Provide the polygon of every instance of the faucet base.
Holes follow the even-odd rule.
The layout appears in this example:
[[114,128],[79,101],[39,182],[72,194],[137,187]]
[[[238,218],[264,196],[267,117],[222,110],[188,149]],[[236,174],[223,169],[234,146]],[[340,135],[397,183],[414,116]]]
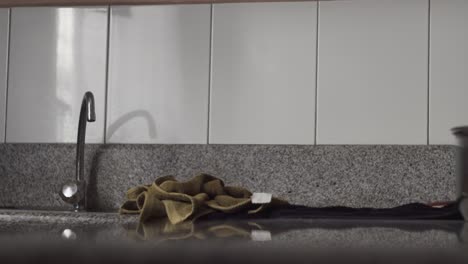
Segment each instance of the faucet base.
[[86,182],[84,181],[74,181],[64,184],[60,192],[60,196],[62,200],[72,205],[75,212],[84,211],[85,211],[86,207]]

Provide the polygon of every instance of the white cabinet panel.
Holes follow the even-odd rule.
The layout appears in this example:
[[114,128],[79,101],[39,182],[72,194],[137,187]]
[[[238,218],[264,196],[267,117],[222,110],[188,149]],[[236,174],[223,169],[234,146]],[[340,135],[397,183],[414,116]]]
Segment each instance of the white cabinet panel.
[[97,122],[88,125],[87,142],[99,143],[103,141],[104,129],[106,49],[107,23],[107,8],[103,7],[83,8],[48,8],[13,8],[11,16],[11,34],[10,67],[7,118],[7,142],[49,142],[53,143],[76,142],[79,113],[82,99],[85,91],[91,91],[95,94]]
[[427,144],[428,41],[428,0],[395,1],[391,0],[376,1],[372,0],[355,0],[351,1],[326,1],[320,3],[319,14],[318,93],[317,144]]
[[107,142],[116,143],[197,143],[202,144],[207,143],[208,103],[210,48],[210,5],[176,5],[174,6],[125,6],[112,8],[109,91],[108,107]]
[[430,144],[454,144],[455,140],[450,131],[451,127],[463,125],[468,125],[468,1],[464,0],[433,0],[431,3],[431,46],[430,81],[430,112],[429,129]]
[[316,39],[317,3],[312,2],[296,3],[264,3],[220,4],[214,5],[211,103],[210,120],[210,143],[219,144],[314,144],[316,59]]
[[6,100],[7,78],[7,62],[8,58],[9,28],[9,9],[0,9],[0,143],[4,142],[5,136],[5,130]]

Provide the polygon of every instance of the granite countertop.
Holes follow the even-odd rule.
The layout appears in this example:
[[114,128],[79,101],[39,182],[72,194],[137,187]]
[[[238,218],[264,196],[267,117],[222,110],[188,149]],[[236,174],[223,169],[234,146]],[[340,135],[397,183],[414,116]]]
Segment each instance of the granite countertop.
[[[267,192],[287,200],[291,203],[317,207],[337,206],[385,208],[416,202],[450,201],[456,199],[456,146],[352,145],[322,145],[318,146],[296,145],[147,145],[119,144],[101,145],[88,144],[86,148],[85,164],[88,187],[88,208],[98,211],[116,210],[123,203],[125,192],[130,188],[150,183],[160,176],[173,175],[180,181],[185,181],[203,172],[218,177],[231,186],[240,186],[255,192]],[[75,178],[76,144],[0,144],[0,169],[3,190],[0,194],[0,207],[31,208],[47,207],[66,210],[70,206],[62,201],[58,193],[64,182]]]
[[[451,247],[468,243],[468,225],[461,221],[423,221],[415,220],[411,221],[379,220],[332,220],[322,219],[318,220],[296,219],[256,219],[254,220],[204,221],[173,226],[168,223],[156,223],[156,229],[170,229],[174,234],[189,233],[205,233],[221,226],[227,229],[232,229],[232,236],[225,236],[227,241],[240,238],[236,235],[250,235],[243,237],[253,241],[257,239],[256,234],[262,234],[271,242],[302,242],[311,244],[319,247],[333,244],[337,246],[397,246],[401,243],[411,241],[411,246],[422,247]],[[64,239],[61,232],[66,229],[72,230],[75,234],[82,233],[85,240],[95,239],[89,236],[91,232],[111,235],[113,241],[128,241],[136,238],[127,235],[134,231],[143,233],[155,228],[153,224],[139,225],[137,215],[122,215],[110,212],[81,212],[61,211],[0,209],[0,240],[12,236],[20,239],[21,236],[42,235],[51,239]],[[137,240],[144,240],[159,239],[156,234],[144,235]],[[171,232],[161,232],[160,235],[170,237]],[[77,235],[76,240],[81,238]]]
[[[202,221],[195,223],[186,223],[176,226],[163,222],[140,225],[136,216],[122,216],[116,213],[48,211],[16,210],[0,209],[0,257],[6,256],[15,261],[26,253],[45,257],[59,252],[64,261],[71,255],[81,258],[85,261],[93,260],[97,257],[104,258],[121,254],[121,264],[127,258],[134,262],[134,256],[152,259],[158,253],[158,258],[171,259],[174,250],[183,249],[179,257],[210,256],[215,252],[224,256],[258,258],[280,258],[289,255],[302,259],[301,254],[309,254],[307,258],[321,259],[327,251],[354,253],[362,251],[380,252],[380,258],[398,249],[398,257],[403,250],[412,254],[416,252],[425,252],[416,256],[420,258],[422,264],[429,254],[437,252],[436,258],[443,260],[450,259],[454,264],[459,260],[467,260],[468,225],[460,221],[442,221],[326,220],[289,220],[283,219],[270,220]],[[418,259],[411,255],[412,262]],[[331,256],[326,255],[327,262]]]
[[[219,221],[202,221],[172,225],[162,221],[149,224],[140,224],[136,215],[119,215],[115,211],[122,203],[125,192],[131,187],[152,182],[159,176],[174,175],[180,180],[186,180],[200,173],[208,173],[221,178],[229,185],[244,187],[255,192],[269,192],[292,203],[315,207],[336,206],[386,208],[417,202],[452,201],[456,199],[455,157],[457,148],[450,146],[291,146],[275,145],[88,145],[85,164],[88,186],[88,205],[92,210],[113,212],[76,212],[56,211],[70,207],[60,199],[57,191],[67,179],[74,179],[76,144],[0,144],[0,171],[2,175],[4,192],[0,192],[0,208],[46,208],[42,210],[0,209],[0,260],[4,263],[28,263],[32,258],[37,262],[48,262],[51,255],[60,263],[87,263],[102,259],[116,263],[156,262],[167,263],[207,263],[214,259],[221,263],[245,263],[253,260],[291,263],[294,258],[312,263],[324,257],[329,264],[334,257],[345,259],[347,264],[357,259],[362,263],[370,256],[375,257],[370,263],[382,263],[406,252],[412,254],[411,263],[428,263],[468,263],[468,225],[461,221],[409,221],[330,219],[259,219]],[[358,258],[345,253],[351,250],[351,254],[362,250],[367,251]],[[399,254],[385,254],[396,249]],[[394,259],[393,263],[403,263]]]

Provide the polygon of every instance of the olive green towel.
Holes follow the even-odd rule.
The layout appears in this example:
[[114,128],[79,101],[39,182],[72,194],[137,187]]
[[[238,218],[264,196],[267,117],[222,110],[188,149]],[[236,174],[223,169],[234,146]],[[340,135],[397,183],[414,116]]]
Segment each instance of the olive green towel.
[[256,223],[250,221],[246,222],[241,221],[229,222],[214,222],[207,225],[201,224],[191,221],[187,221],[177,224],[172,224],[166,219],[162,220],[145,223],[140,223],[136,229],[130,228],[127,229],[127,236],[132,239],[138,241],[149,241],[159,243],[174,240],[186,240],[190,239],[199,240],[223,238],[251,239],[251,234],[253,230],[263,230],[262,226]]
[[262,211],[269,207],[288,204],[285,201],[275,198],[268,204],[252,204],[251,198],[252,193],[245,189],[237,187],[224,186],[223,181],[215,177],[205,174],[201,174],[186,182],[179,182],[172,176],[165,176],[157,179],[150,185],[145,185],[132,188],[127,191],[126,200],[119,210],[121,214],[140,214],[140,222],[145,222],[152,219],[162,219],[167,218],[173,225],[188,220],[192,221],[201,216],[217,211],[227,213],[234,213],[245,212],[248,214],[253,214]]

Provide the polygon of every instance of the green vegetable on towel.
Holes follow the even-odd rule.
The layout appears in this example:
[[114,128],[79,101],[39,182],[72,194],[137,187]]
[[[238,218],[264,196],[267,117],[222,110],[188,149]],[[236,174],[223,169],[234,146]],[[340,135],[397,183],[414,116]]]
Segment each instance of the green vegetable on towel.
[[145,222],[154,219],[168,219],[172,224],[176,224],[186,221],[193,221],[202,216],[216,211],[226,213],[239,213],[244,212],[248,214],[253,214],[261,212],[270,207],[289,204],[285,201],[275,198],[268,204],[252,204],[252,193],[244,188],[225,186],[223,181],[215,177],[205,174],[201,174],[186,182],[179,182],[172,176],[165,176],[157,179],[150,185],[145,185],[132,188],[128,190],[126,196],[127,200],[123,204],[120,209],[121,214],[140,214],[140,222]]

